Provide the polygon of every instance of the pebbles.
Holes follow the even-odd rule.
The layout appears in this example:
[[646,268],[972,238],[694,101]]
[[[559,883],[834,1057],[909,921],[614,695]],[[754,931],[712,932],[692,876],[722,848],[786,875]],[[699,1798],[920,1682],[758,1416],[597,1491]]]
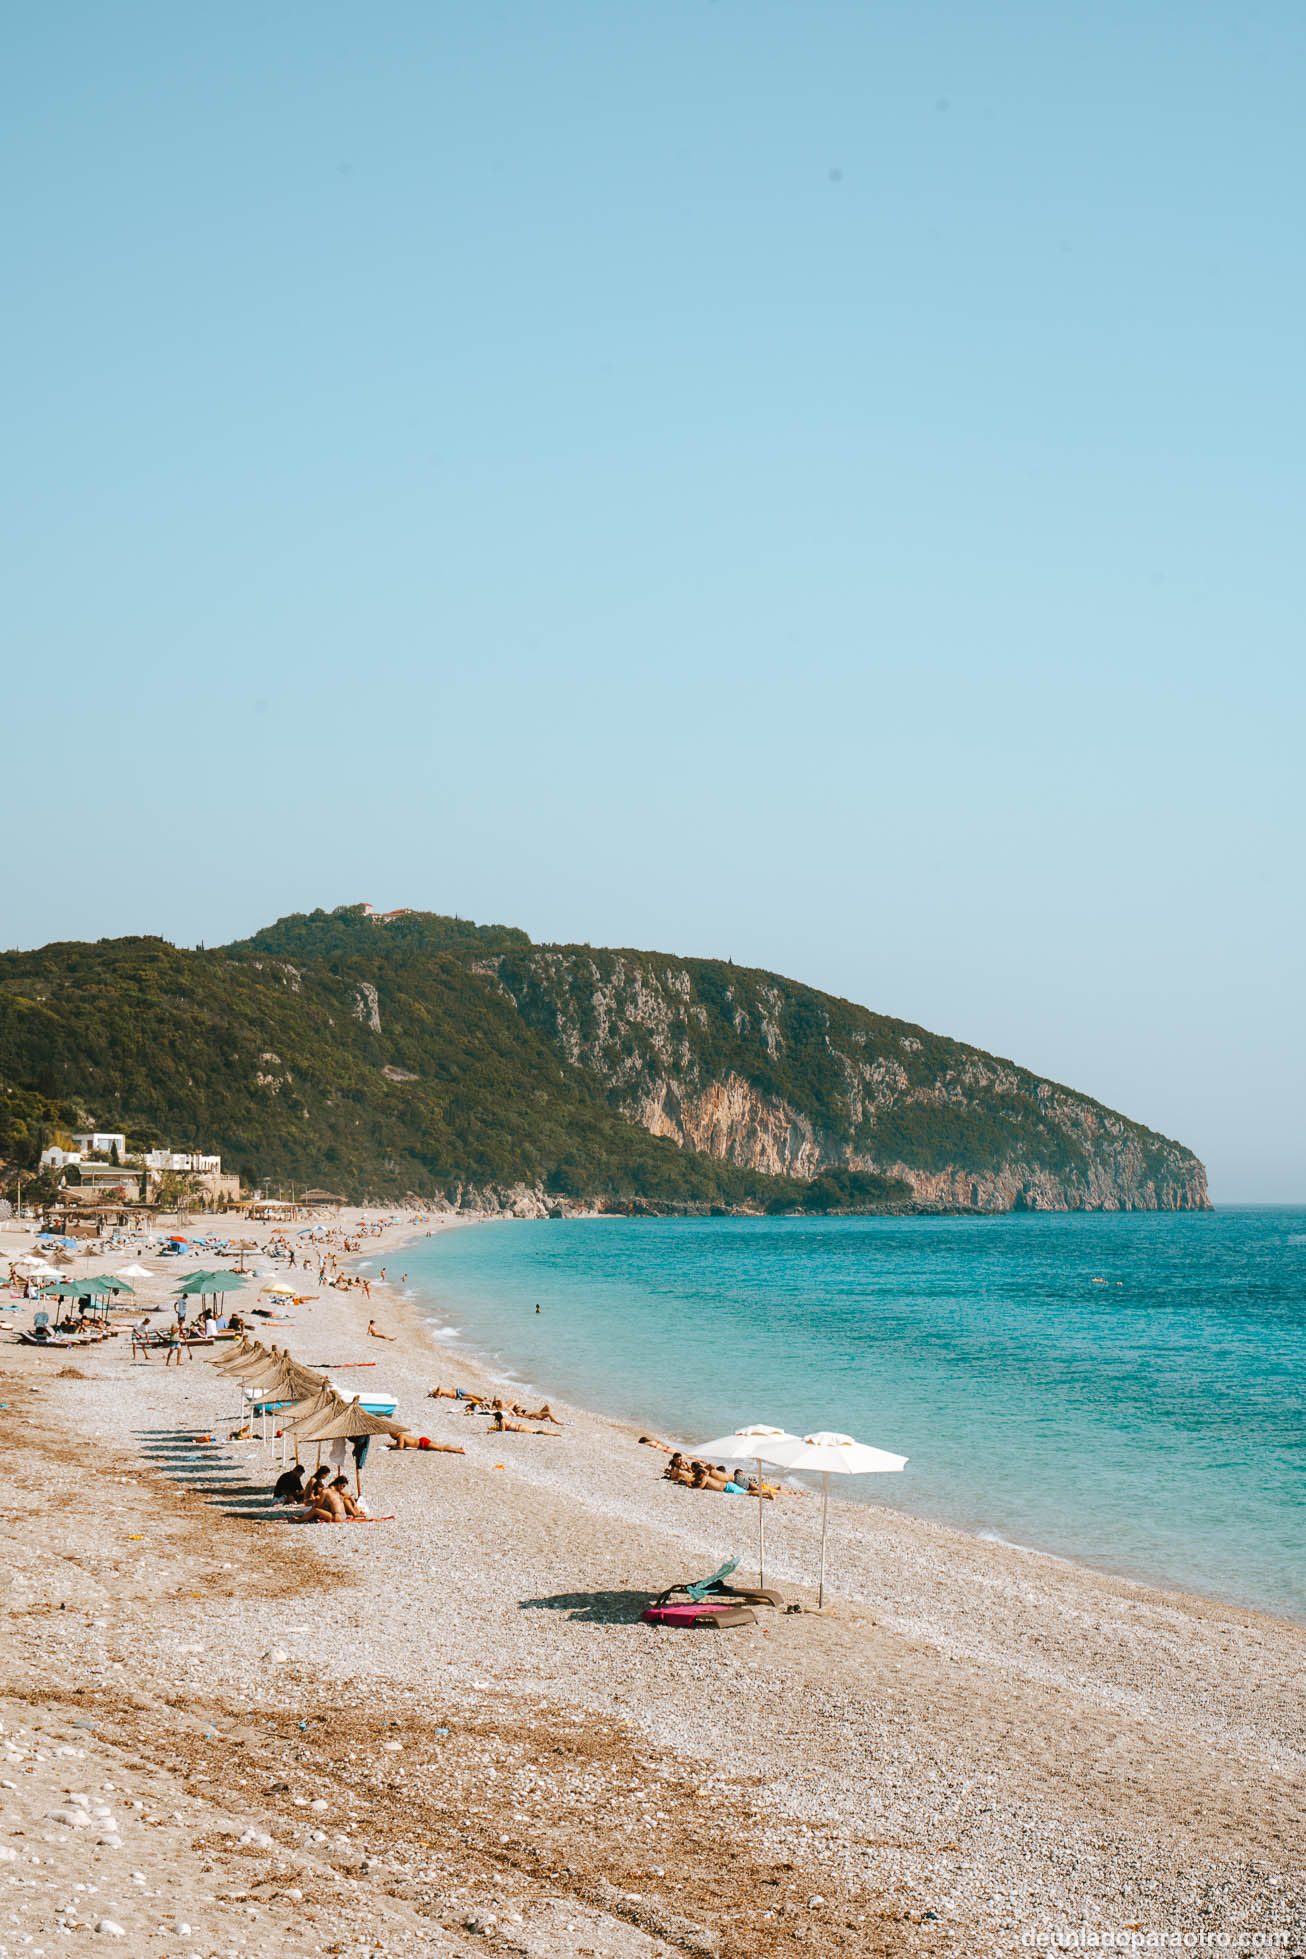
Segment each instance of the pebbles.
[[[161,1504],[138,1521],[131,1485],[113,1491],[125,1518],[100,1531],[144,1532],[158,1583],[146,1615],[109,1567],[95,1572],[142,1698],[195,1691],[194,1732],[236,1779],[202,1785],[213,1875],[178,1889],[197,1817],[176,1823],[176,1795],[151,1787],[148,1830],[125,1792],[115,1805],[161,1899],[146,1927],[145,1878],[104,1891],[102,1905],[128,1924],[133,1950],[155,1951],[158,1917],[182,1909],[204,1951],[278,1946],[270,1928],[219,1939],[200,1906],[234,1914],[233,1871],[269,1916],[327,1892],[351,1954],[377,1890],[430,1882],[441,1923],[499,1940],[546,1880],[510,1877],[501,1850],[520,1845],[563,1873],[569,1854],[551,1847],[550,1818],[572,1800],[588,1803],[588,1838],[570,1860],[612,1853],[610,1909],[664,1914],[685,1884],[677,1826],[682,1811],[761,1814],[749,1846],[772,1872],[764,1897],[734,1897],[737,1910],[775,1913],[756,1950],[794,1929],[814,1954],[857,1891],[960,1955],[1018,1948],[1021,1930],[1042,1923],[1267,1929],[1291,1923],[1301,1816],[1297,1711],[1283,1684],[1299,1641],[1272,1621],[1172,1598],[870,1509],[831,1506],[843,1597],[826,1617],[769,1615],[729,1640],[654,1633],[632,1622],[639,1595],[747,1551],[753,1518],[659,1482],[657,1456],[615,1425],[569,1412],[561,1439],[499,1436],[424,1391],[451,1363],[405,1330],[404,1310],[387,1304],[399,1342],[376,1355],[352,1297],[328,1295],[303,1312],[292,1339],[305,1358],[376,1359],[375,1377],[438,1439],[466,1442],[466,1457],[371,1454],[364,1492],[398,1523],[337,1532],[235,1523],[189,1499],[208,1534],[204,1551]],[[137,1376],[59,1384],[51,1415],[78,1436],[78,1475],[93,1473],[97,1450],[167,1424],[174,1377],[141,1368]],[[309,1715],[338,1670],[341,1703],[376,1709],[368,1750],[307,1766],[319,1737],[302,1722],[252,1760],[267,1714]],[[114,1809],[75,1802],[52,1782],[41,1806],[56,1859],[111,1858]],[[766,1517],[774,1580],[787,1590],[814,1567],[819,1506],[785,1498]],[[60,1602],[32,1559],[33,1664],[58,1624],[60,1658],[82,1668],[107,1642]],[[67,1724],[51,1735],[0,1733],[0,1754],[21,1784],[38,1769],[97,1788],[95,1769],[69,1767]],[[433,1785],[447,1787],[464,1831],[436,1845],[402,1831]],[[564,1786],[550,1782],[549,1757],[506,1740],[518,1727],[577,1738]],[[203,1428],[221,1412],[221,1385],[197,1365],[185,1378]],[[579,1928],[526,1949],[610,1949],[615,1943],[574,1909]],[[393,1794],[388,1837],[350,1794],[364,1780]],[[80,1575],[97,1554],[75,1515],[53,1513]],[[254,1444],[204,1460],[270,1482],[266,1459]],[[306,1621],[313,1633],[312,1669],[281,1672]],[[626,1754],[598,1746],[621,1723]],[[78,1597],[101,1598],[79,1574]]]

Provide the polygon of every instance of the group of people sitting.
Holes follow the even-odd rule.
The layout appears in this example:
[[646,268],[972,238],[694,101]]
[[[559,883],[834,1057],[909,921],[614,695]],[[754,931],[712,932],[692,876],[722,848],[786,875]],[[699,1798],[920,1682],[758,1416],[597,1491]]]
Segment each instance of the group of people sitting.
[[360,1500],[352,1494],[343,1473],[333,1473],[330,1466],[320,1466],[305,1480],[305,1470],[300,1464],[281,1473],[273,1490],[274,1501],[287,1505],[305,1507],[310,1521],[333,1524],[366,1519],[369,1514]]

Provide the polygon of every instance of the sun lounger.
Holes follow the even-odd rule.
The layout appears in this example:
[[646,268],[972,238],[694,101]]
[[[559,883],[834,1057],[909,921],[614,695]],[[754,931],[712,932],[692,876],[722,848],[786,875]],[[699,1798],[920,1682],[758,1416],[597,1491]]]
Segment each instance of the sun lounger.
[[681,1602],[692,1604],[725,1600],[742,1605],[764,1605],[780,1608],[785,1602],[783,1595],[773,1590],[733,1585],[727,1582],[738,1566],[738,1559],[730,1559],[708,1578],[670,1587],[651,1602],[658,1606]]

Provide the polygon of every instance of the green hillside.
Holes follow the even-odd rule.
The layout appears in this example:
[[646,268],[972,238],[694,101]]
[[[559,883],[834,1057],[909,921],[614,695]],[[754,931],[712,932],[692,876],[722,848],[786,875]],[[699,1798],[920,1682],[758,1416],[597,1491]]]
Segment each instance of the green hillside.
[[769,1203],[844,1209],[909,1198],[940,1205],[1192,1206],[1206,1202],[1201,1165],[1182,1147],[1004,1061],[768,974],[662,955],[533,945],[521,931],[420,913],[379,921],[357,907],[288,918],[229,948],[186,952],[157,939],[124,939],[0,954],[0,1158],[28,1169],[55,1122],[123,1127],[134,1142],[214,1148],[249,1180],[322,1184],[357,1197],[546,1195],[670,1205]]

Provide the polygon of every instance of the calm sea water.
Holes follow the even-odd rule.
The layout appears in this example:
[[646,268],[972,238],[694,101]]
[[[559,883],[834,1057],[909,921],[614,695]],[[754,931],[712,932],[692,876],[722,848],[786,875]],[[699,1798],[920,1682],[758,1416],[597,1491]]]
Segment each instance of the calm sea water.
[[838,1429],[912,1458],[903,1476],[847,1480],[841,1491],[1118,1571],[1306,1618],[1306,1210],[1272,1208],[1189,1215],[1016,1215],[982,1219],[702,1220],[497,1223],[446,1233],[405,1252],[409,1284],[447,1329],[452,1359],[460,1343],[496,1358],[504,1375],[681,1438],[701,1440],[749,1422]]

